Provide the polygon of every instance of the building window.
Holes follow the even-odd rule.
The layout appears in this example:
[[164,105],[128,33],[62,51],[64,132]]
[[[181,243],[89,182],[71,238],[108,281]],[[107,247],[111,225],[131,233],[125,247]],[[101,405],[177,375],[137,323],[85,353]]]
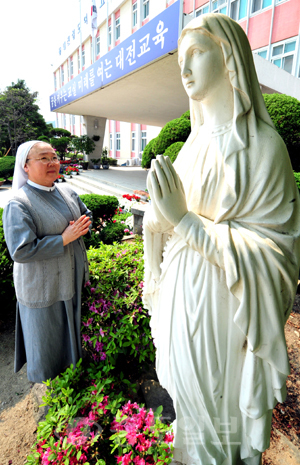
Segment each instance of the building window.
[[272,0],[252,0],[252,4],[251,13],[254,13],[260,10],[268,7],[272,5]]
[[120,17],[115,20],[115,40],[118,40],[120,37]]
[[70,79],[70,73],[69,62],[67,62],[67,72],[68,82]]
[[295,52],[296,44],[296,40],[285,42],[278,44],[273,44],[271,61],[277,66],[292,74],[293,68],[293,64]]
[[143,20],[147,18],[149,15],[149,6],[150,0],[143,0]]
[[239,0],[235,0],[231,2],[230,6],[230,10],[229,15],[233,20],[238,21],[239,17]]
[[74,72],[74,66],[73,57],[71,57],[70,62],[70,69],[71,77],[73,76]]
[[202,7],[197,10],[196,11],[196,17],[197,17],[203,14],[209,13],[209,4],[206,5]]
[[86,66],[85,65],[85,51],[83,48],[82,53],[82,67]]
[[96,54],[97,56],[100,55],[100,34],[97,38],[96,36]]
[[54,85],[55,91],[57,88],[57,80],[56,73],[54,73]]
[[132,6],[133,16],[133,26],[134,28],[137,24],[137,11],[138,5],[136,1]]
[[66,127],[66,116],[64,113],[63,118],[63,122],[65,129]]
[[78,48],[78,72],[82,71],[81,70],[80,59],[80,51]]
[[133,131],[132,134],[132,152],[135,152],[136,150],[136,132]]
[[109,141],[110,151],[112,151],[112,143],[113,139],[112,134],[111,132],[109,135]]
[[211,4],[212,12],[215,13],[219,13],[226,14],[227,12],[227,0],[213,0]]
[[63,86],[64,84],[64,69],[62,65],[61,70],[61,80]]
[[142,153],[147,144],[147,133],[146,131],[142,131],[141,134],[141,149]]
[[120,149],[121,135],[118,131],[116,134],[116,151],[120,151]]
[[110,24],[108,27],[108,45],[111,46],[112,40],[112,29]]

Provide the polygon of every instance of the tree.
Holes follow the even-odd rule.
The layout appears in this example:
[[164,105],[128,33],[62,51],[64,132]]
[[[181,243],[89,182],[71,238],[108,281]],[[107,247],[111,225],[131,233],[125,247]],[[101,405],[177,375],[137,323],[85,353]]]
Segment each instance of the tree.
[[35,103],[38,93],[34,92],[31,93],[24,80],[18,80],[17,84],[13,83],[0,93],[0,145],[4,146],[8,149],[11,148],[12,155],[15,155],[19,145],[27,140],[36,139],[40,136],[48,134],[49,130],[43,117],[39,112],[39,107]]
[[86,153],[87,155],[91,154],[94,150],[96,145],[92,139],[86,135],[81,136],[73,138],[71,144],[72,148],[77,152],[75,153]]

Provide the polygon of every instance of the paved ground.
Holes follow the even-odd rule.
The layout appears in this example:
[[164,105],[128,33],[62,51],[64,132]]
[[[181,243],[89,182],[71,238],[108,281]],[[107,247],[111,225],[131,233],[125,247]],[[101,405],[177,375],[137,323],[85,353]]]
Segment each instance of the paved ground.
[[[74,176],[71,180],[66,182],[80,195],[88,192],[92,192],[110,195],[115,195],[120,196],[121,193],[133,193],[134,190],[145,190],[148,171],[138,167],[112,167],[108,170],[92,170],[84,171],[82,175]],[[6,184],[0,187],[0,207],[4,208],[8,201],[12,197],[11,186],[12,185]],[[61,186],[67,185],[64,182]]]

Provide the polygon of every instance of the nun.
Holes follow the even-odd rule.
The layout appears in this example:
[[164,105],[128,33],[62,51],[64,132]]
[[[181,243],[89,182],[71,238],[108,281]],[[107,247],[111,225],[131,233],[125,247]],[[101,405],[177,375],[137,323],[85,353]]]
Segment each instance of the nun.
[[17,301],[17,309],[15,343],[15,372],[19,371],[27,361],[27,380],[38,383],[55,377],[71,364],[76,364],[82,355],[80,334],[81,322],[81,285],[88,280],[88,263],[83,238],[89,231],[92,215],[75,192],[68,187],[61,188],[54,183],[58,175],[60,166],[57,156],[51,145],[38,141],[29,141],[19,146],[17,153],[12,188],[13,196],[5,208],[3,214],[4,233],[9,252],[14,262],[14,283]]

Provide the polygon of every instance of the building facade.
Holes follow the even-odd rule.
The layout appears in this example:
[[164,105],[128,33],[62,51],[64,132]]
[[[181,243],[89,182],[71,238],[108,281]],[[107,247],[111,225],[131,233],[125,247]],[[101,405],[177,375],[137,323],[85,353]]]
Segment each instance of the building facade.
[[[116,47],[124,51],[120,46],[126,39],[133,37],[153,19],[162,17],[162,13],[169,8],[173,11],[175,2],[178,6],[178,13],[182,26],[194,17],[210,12],[226,14],[238,21],[247,34],[253,52],[296,78],[300,77],[299,43],[300,9],[300,0],[208,0],[146,0],[96,0],[96,29],[92,32],[91,0],[82,0],[82,8],[81,23],[75,25],[71,31],[67,31],[65,39],[59,49],[54,74],[54,88],[56,93],[67,88],[78,75],[83,75],[93,63],[110,63],[109,58]],[[141,120],[133,122],[129,116],[126,122],[110,118],[107,114],[98,114],[86,110],[79,115],[79,105],[66,107],[62,106],[56,110],[56,125],[62,127],[77,135],[90,134],[91,123],[86,115],[106,117],[104,134],[101,146],[107,146],[111,157],[119,159],[121,164],[128,160],[140,158],[145,145],[160,132],[160,126],[147,124]],[[135,81],[136,89],[130,96],[130,108],[143,108],[149,82],[141,75],[140,81]],[[127,62],[132,63],[137,51],[133,45],[125,49]],[[165,24],[160,18],[156,27],[157,35],[152,39],[163,42],[163,30],[158,29]],[[140,39],[140,55],[148,51],[147,39],[149,33]],[[116,59],[116,65],[122,67],[122,57],[121,51]],[[276,91],[276,87],[264,87],[263,91],[268,92]],[[279,73],[282,82],[290,77],[285,73]],[[101,71],[109,75],[109,65]],[[94,130],[97,128],[97,119],[93,119]],[[76,109],[76,114],[71,114],[71,107]],[[144,121],[149,106],[148,99]],[[61,114],[65,107],[68,112]],[[136,40],[132,40],[132,44],[136,44]],[[285,87],[281,85],[279,92]],[[125,87],[122,95],[127,92]]]

